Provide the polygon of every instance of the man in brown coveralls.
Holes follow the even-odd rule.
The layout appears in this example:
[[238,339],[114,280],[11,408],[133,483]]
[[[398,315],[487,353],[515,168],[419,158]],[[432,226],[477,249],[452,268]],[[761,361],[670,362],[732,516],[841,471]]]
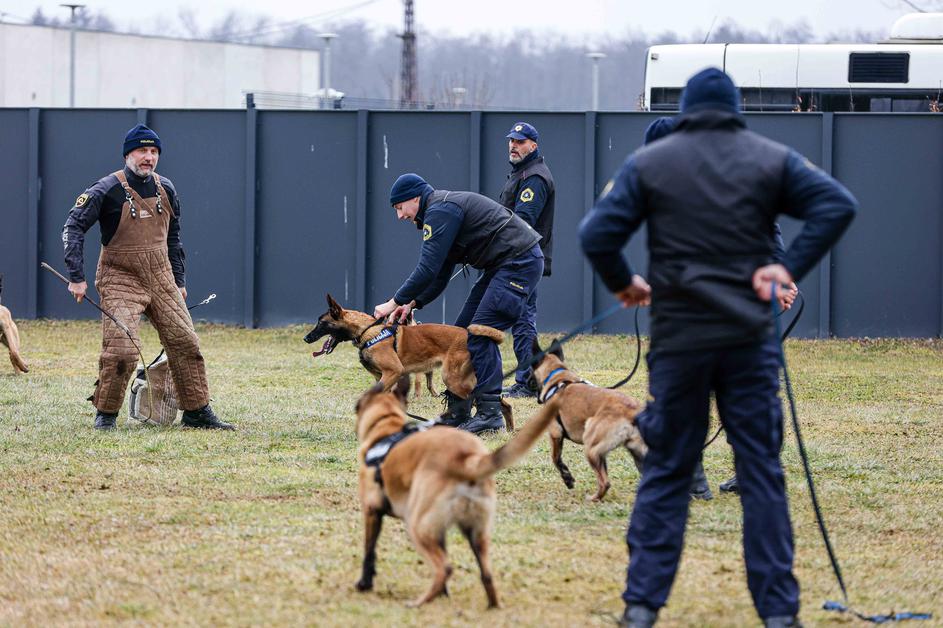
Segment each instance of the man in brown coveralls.
[[84,234],[96,222],[100,223],[102,246],[95,282],[103,309],[111,313],[131,331],[134,342],[108,317],[103,316],[103,338],[99,380],[91,400],[96,408],[95,429],[113,430],[127,387],[138,360],[138,326],[141,314],[145,312],[155,328],[166,351],[180,406],[184,411],[182,422],[188,427],[232,430],[234,426],[220,421],[209,406],[209,394],[204,361],[186,303],[184,254],[179,235],[179,200],[172,182],[155,172],[162,144],[156,133],[144,125],[138,125],[128,132],[124,144],[125,168],[101,179],[76,199],[63,230],[65,258],[70,280],[69,290],[80,303],[88,290],[84,275]]

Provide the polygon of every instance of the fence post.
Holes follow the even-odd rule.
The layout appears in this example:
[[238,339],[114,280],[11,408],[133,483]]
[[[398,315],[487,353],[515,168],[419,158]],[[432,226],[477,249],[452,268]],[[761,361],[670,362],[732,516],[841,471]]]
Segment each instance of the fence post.
[[356,162],[356,201],[354,213],[354,248],[355,306],[362,311],[369,310],[366,303],[367,287],[367,262],[366,239],[368,226],[367,221],[368,187],[368,154],[369,110],[358,110],[357,115]]
[[144,108],[137,108],[137,120],[138,124],[148,125],[148,109]]
[[469,184],[469,191],[477,193],[480,193],[481,179],[481,133],[482,115],[481,111],[472,111],[470,114],[469,124],[470,128],[470,161]]
[[[589,213],[595,201],[596,159],[596,134],[597,112],[586,112],[584,128],[585,132],[584,139],[584,213]],[[582,258],[583,270],[583,296],[582,319],[587,321],[595,316],[594,293],[594,274],[588,259]],[[596,333],[596,326],[590,332]]]
[[26,318],[33,319],[37,318],[39,309],[39,280],[40,214],[39,208],[41,189],[41,182],[39,170],[40,158],[40,110],[36,108],[30,108],[28,114],[28,143],[29,147],[27,184],[28,188],[27,219],[27,302],[24,314]]
[[[827,251],[821,260],[819,268],[819,285],[818,338],[829,338],[831,334],[831,253]],[[833,146],[834,112],[825,112],[822,117],[822,151],[821,158],[822,168],[827,174],[832,175],[833,165]]]
[[244,326],[249,329],[256,327],[255,310],[255,262],[257,253],[256,232],[256,199],[258,183],[257,176],[257,112],[254,101],[254,94],[248,93],[246,97],[246,141],[244,204],[245,208],[244,221],[245,230],[244,243]]

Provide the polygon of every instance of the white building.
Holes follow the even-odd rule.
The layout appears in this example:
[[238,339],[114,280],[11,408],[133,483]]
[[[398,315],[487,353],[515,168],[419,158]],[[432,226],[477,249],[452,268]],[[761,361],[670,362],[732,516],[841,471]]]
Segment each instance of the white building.
[[[320,86],[320,52],[309,50],[77,30],[75,50],[75,107],[105,108],[243,108],[247,92],[315,93]],[[70,83],[70,29],[0,23],[0,107],[68,107]]]

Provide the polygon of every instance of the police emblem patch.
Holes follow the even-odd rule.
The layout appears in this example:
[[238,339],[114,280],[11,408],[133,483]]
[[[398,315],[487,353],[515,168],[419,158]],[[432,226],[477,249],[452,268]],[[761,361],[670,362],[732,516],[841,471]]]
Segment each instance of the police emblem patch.
[[528,187],[521,192],[520,199],[523,202],[531,202],[534,198],[534,193],[532,189]]
[[514,131],[518,132],[522,131],[523,127],[522,125],[517,125],[514,127]]
[[89,195],[87,193],[83,193],[76,199],[75,204],[76,207],[81,207],[85,205],[89,199]]
[[432,236],[432,230],[430,226],[426,224],[424,224],[422,229],[423,235],[423,241],[425,241],[431,238]]

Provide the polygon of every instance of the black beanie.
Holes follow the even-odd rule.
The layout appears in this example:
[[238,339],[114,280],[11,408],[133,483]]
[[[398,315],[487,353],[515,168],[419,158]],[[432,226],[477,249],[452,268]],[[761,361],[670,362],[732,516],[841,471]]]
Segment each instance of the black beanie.
[[691,77],[684,88],[681,98],[681,112],[686,113],[706,109],[718,109],[738,114],[740,110],[739,91],[726,73],[716,68],[707,68]]
[[153,130],[142,124],[138,124],[133,128],[129,130],[125,138],[123,149],[123,157],[137,148],[151,146],[156,147],[160,154],[161,148],[161,142],[159,137]]

